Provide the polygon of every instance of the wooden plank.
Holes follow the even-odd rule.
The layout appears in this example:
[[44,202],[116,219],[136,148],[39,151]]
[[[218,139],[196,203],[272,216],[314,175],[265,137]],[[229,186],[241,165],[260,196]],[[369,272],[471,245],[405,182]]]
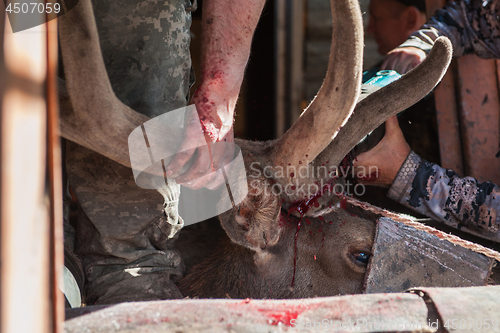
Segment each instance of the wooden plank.
[[[403,293],[393,294],[369,294],[299,299],[265,300],[248,299],[244,300],[220,299],[174,300],[151,302],[139,302],[123,303],[105,308],[94,306],[68,310],[70,315],[86,314],[65,322],[65,333],[79,333],[85,328],[87,332],[147,332],[151,333],[180,332],[200,333],[211,332],[248,332],[257,333],[282,332],[408,332],[416,330],[401,330],[411,323],[417,323],[419,332],[435,332],[428,325],[428,309],[423,299],[415,294]],[[489,313],[495,313],[500,306],[495,306]]]
[[307,24],[307,41],[326,41],[331,42],[332,36],[332,26],[333,24],[332,19],[330,2],[322,0],[307,0],[307,15],[308,19]]
[[365,293],[386,293],[401,292],[414,287],[461,287],[486,285],[493,259],[487,257],[471,250],[451,243],[438,237],[384,217],[377,220],[377,228],[372,253],[365,284]]
[[492,60],[481,59],[474,55],[467,55],[460,58],[458,64],[458,73],[460,97],[460,116],[464,155],[465,173],[481,181],[491,181],[500,185],[500,159],[496,157],[499,147],[499,116],[500,104],[498,94],[498,84],[496,62]]
[[[500,92],[500,60],[495,60],[496,64],[497,72],[497,77],[499,89],[499,94]],[[499,134],[500,132],[500,120],[499,122]],[[499,142],[499,148],[500,146],[500,140]]]
[[1,153],[0,190],[1,194],[0,209],[1,235],[1,303],[2,317],[0,328],[2,333],[33,332],[48,332],[50,323],[49,280],[49,239],[50,233],[48,213],[45,201],[46,126],[45,82],[46,74],[46,34],[43,25],[13,34],[7,17],[4,38],[4,48],[5,72],[3,78],[6,85],[2,101],[2,111],[0,117]]
[[276,68],[276,98],[275,102],[276,112],[276,137],[281,137],[287,129],[286,124],[286,69],[286,18],[285,14],[286,10],[286,0],[275,0],[275,23],[276,21],[275,29],[276,41],[275,52],[276,62],[275,60]]
[[[6,80],[4,79],[6,76],[5,72],[4,59],[3,48],[4,50],[4,36],[5,14],[0,16],[0,118],[2,114],[3,98],[5,87]],[[1,240],[3,239],[2,232],[2,221],[1,217],[2,207],[1,205],[3,194],[1,183],[0,184],[0,322],[1,324],[3,321],[4,312],[3,307],[5,306],[2,301],[2,287],[3,283],[2,276],[2,261],[1,261],[3,257],[2,252]],[[2,163],[2,142],[1,138],[2,128],[0,123],[0,178],[3,170]],[[5,13],[4,3],[0,1],[0,12]],[[0,331],[2,333],[2,327],[0,323]]]
[[290,60],[290,68],[289,93],[290,103],[289,108],[291,115],[289,127],[298,119],[302,112],[303,86],[303,59],[304,37],[304,32],[305,28],[304,23],[304,6],[305,2],[302,0],[291,0],[290,31],[289,31],[291,38],[289,39],[291,44],[289,52]]
[[[457,103],[456,82],[453,68],[456,67],[456,60],[453,60],[451,65],[441,82],[434,91],[436,104],[436,113],[438,128],[438,133],[440,150],[441,166],[447,168],[452,169],[463,177],[464,174],[462,146],[459,128],[458,111]],[[426,0],[427,17],[432,17],[436,10],[444,7],[447,0]]]
[[449,332],[458,333],[481,332],[496,333],[500,333],[500,327],[498,324],[498,312],[500,308],[498,300],[500,296],[500,286],[488,286],[486,287],[460,288],[419,288],[414,292],[423,292],[430,298],[441,319],[444,324],[448,323]]
[[276,27],[277,44],[276,57],[277,74],[276,93],[276,137],[282,136],[286,131],[298,118],[302,112],[303,84],[303,59],[304,37],[304,0],[293,0],[289,1],[279,0],[275,0],[276,8],[276,18],[277,22]]
[[52,315],[52,332],[58,333],[63,331],[64,313],[64,296],[59,286],[64,284],[63,279],[64,254],[63,217],[63,205],[62,201],[63,195],[62,172],[61,142],[59,128],[59,110],[57,88],[58,42],[57,20],[49,21],[50,17],[47,14],[48,20],[46,27],[47,55],[47,87],[46,91],[47,99],[47,162],[50,196],[50,228],[51,232],[50,241],[50,276]]
[[448,71],[434,91],[435,97],[436,112],[438,131],[441,165],[442,167],[454,170],[461,176],[464,176],[463,157],[459,123],[455,90],[455,76],[452,68],[456,66],[456,61],[453,61]]

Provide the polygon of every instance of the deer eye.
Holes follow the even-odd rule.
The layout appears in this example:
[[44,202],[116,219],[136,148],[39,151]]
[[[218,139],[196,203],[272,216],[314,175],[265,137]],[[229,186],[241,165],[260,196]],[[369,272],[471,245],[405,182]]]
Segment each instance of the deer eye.
[[359,265],[367,265],[371,255],[368,251],[359,251],[351,253],[351,257],[354,262]]

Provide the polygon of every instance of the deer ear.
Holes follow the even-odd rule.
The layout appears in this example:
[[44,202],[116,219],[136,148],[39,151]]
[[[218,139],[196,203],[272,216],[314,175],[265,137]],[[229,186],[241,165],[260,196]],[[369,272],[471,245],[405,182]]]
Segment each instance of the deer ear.
[[[279,224],[279,219],[281,208],[281,198],[266,191],[269,187],[264,184],[252,184],[249,188],[248,196],[238,205],[231,210],[224,213],[219,216],[221,223],[227,234],[233,242],[253,250],[258,251],[264,250],[270,246],[274,245],[278,242],[281,232],[281,228]],[[262,181],[254,179],[253,181]]]

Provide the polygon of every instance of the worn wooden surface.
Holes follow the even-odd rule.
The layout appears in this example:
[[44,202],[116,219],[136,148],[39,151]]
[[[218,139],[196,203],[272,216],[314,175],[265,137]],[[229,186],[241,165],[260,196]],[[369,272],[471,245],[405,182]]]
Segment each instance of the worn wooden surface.
[[[500,286],[488,287],[448,288],[421,288],[410,293],[354,295],[309,299],[287,300],[174,300],[147,302],[124,303],[107,307],[99,306],[68,310],[65,325],[65,332],[240,332],[265,333],[273,332],[444,332],[440,329],[447,323],[451,326],[454,318],[459,325],[461,319],[465,319],[468,325],[474,324],[478,326],[467,330],[447,330],[455,332],[499,332],[499,322],[500,304],[497,300],[500,296]],[[489,329],[484,328],[488,318],[490,325]],[[496,320],[496,327],[492,327],[492,321]]]
[[[457,60],[453,60],[446,74],[443,78],[441,83],[434,90],[436,105],[436,115],[437,119],[441,164],[442,167],[452,169],[460,175],[464,177],[464,163],[462,149],[461,136],[459,124],[459,115],[457,103],[456,84],[456,78],[455,71],[457,67]],[[445,6],[447,0],[426,0],[427,17],[431,17],[439,9]]]
[[[497,66],[498,61],[481,59],[474,55],[466,55],[455,60],[454,71],[449,70],[442,82],[435,90],[441,160],[441,165],[446,168],[451,168],[462,176],[471,176],[481,181],[491,181],[495,183],[500,183],[500,159],[496,157],[500,143],[500,124],[499,117],[500,111],[498,99],[499,89],[499,74]],[[429,17],[438,9],[445,6],[446,0],[425,0]]]
[[10,22],[6,22],[5,29],[3,52],[5,64],[4,80],[5,88],[2,101],[1,124],[0,218],[1,222],[1,329],[1,333],[34,332],[48,332],[50,325],[49,241],[50,237],[49,216],[44,194],[46,170],[46,114],[45,91],[46,65],[46,37],[44,24],[24,31],[12,33]]
[[[276,137],[281,137],[286,131],[299,117],[303,110],[302,102],[303,96],[303,58],[304,36],[304,16],[305,2],[302,0],[276,0],[276,7],[276,87]],[[329,34],[331,38],[331,24]],[[327,13],[331,16],[331,12]]]
[[474,55],[467,55],[459,58],[458,76],[460,103],[460,115],[463,146],[465,173],[481,181],[490,181],[500,185],[500,158],[495,157],[499,149],[499,125],[500,105],[498,95],[498,84],[496,64],[495,60],[481,59]]
[[59,111],[57,87],[58,43],[57,20],[53,20],[49,21],[50,17],[47,15],[46,31],[47,53],[47,70],[46,91],[47,113],[47,168],[49,185],[50,205],[50,288],[51,310],[51,324],[53,333],[57,333],[62,332],[64,319],[64,306],[65,302],[64,295],[59,286],[63,284],[64,249],[63,228],[63,205],[62,201],[63,195],[61,151],[61,146],[59,126]]
[[455,90],[455,76],[453,70],[456,65],[455,59],[447,73],[443,78],[441,82],[435,89],[436,112],[438,132],[441,163],[442,167],[453,170],[463,177],[464,174],[464,164],[462,150],[460,127],[459,123]]
[[[428,310],[423,300],[416,295],[401,293],[397,294],[379,294],[288,300],[225,300],[221,299],[207,300],[181,300],[127,303],[111,306],[104,309],[100,308],[95,312],[65,321],[65,332],[209,332],[247,332],[251,333],[324,331],[331,332],[370,332],[369,323],[387,323],[384,332],[398,332],[404,323],[421,323],[426,329]],[[68,310],[68,318],[89,310],[83,308]],[[340,328],[343,323],[344,329]]]
[[365,282],[365,293],[400,292],[415,287],[451,287],[482,286],[486,285],[489,276],[492,260],[483,255],[441,239],[436,236],[415,229],[387,218],[380,218],[377,223],[377,229],[372,252],[372,256]]
[[436,309],[442,322],[443,327],[446,327],[448,331],[456,333],[469,332],[486,332],[491,333],[500,332],[500,301],[500,287],[494,286],[486,287],[456,288],[418,288],[418,290],[423,292],[429,297]]

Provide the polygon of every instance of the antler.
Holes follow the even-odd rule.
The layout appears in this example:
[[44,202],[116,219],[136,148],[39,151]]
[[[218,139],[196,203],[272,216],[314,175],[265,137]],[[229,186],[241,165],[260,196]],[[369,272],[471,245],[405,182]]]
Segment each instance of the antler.
[[398,80],[373,93],[358,103],[352,115],[346,125],[342,128],[337,136],[315,160],[313,165],[320,165],[329,160],[330,165],[338,165],[344,157],[362,138],[375,129],[390,117],[406,109],[417,102],[431,92],[440,81],[448,68],[452,57],[452,46],[447,37],[441,37],[436,40],[433,48],[424,62]]
[[273,166],[284,168],[289,165],[298,167],[301,162],[310,161],[323,151],[332,140],[351,114],[360,91],[360,81],[362,66],[363,38],[363,31],[361,19],[361,14],[357,0],[339,1],[331,0],[331,6],[333,22],[333,34],[328,69],[325,79],[317,95],[299,118],[277,143],[274,150]]

